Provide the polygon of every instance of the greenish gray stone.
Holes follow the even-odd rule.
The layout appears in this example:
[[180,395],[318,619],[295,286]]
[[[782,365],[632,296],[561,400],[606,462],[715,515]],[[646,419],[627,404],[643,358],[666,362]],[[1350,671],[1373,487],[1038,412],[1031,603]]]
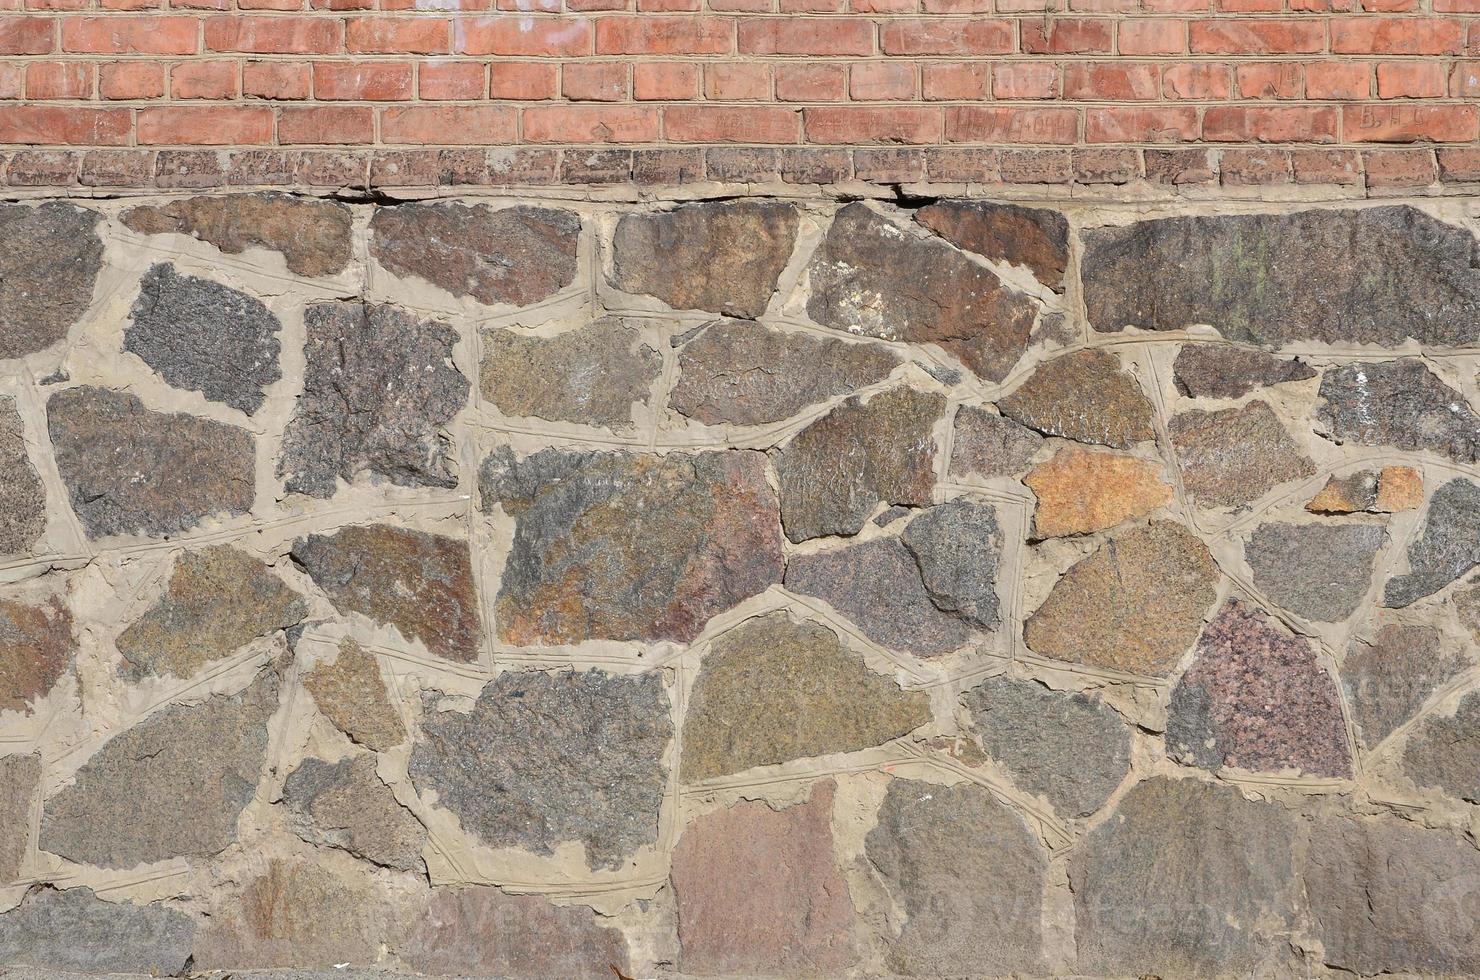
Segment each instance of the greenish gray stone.
[[1386,537],[1383,526],[1375,524],[1297,524],[1267,523],[1257,527],[1245,546],[1245,559],[1253,570],[1254,584],[1278,605],[1302,617],[1319,622],[1338,622],[1346,619],[1359,607],[1370,586],[1376,554]]
[[6,246],[0,257],[0,359],[16,358],[40,351],[60,342],[91,305],[95,283],[102,265],[103,246],[96,230],[100,214],[62,202],[48,202],[35,206],[16,204],[0,206],[0,239]]
[[60,891],[50,886],[37,886],[27,893],[18,907],[0,915],[0,963],[7,968],[26,966],[57,970],[74,970],[88,974],[119,973],[177,976],[188,967],[196,924],[189,916],[161,902],[141,905],[126,901],[103,901],[88,887],[75,887]]
[[1402,761],[1403,771],[1420,786],[1439,788],[1448,795],[1473,803],[1480,803],[1480,694],[1470,693],[1461,700],[1454,714],[1446,717],[1429,716],[1409,738]]
[[29,552],[44,533],[46,522],[46,493],[39,476],[27,453],[24,429],[16,407],[15,398],[0,395],[0,555],[17,555]]
[[1005,543],[994,506],[959,498],[929,508],[909,522],[900,539],[918,563],[922,580],[934,604],[941,610],[957,614],[973,626],[985,630],[994,629],[1000,622],[996,579]]
[[480,388],[483,396],[504,414],[622,428],[633,424],[633,403],[647,403],[652,385],[662,370],[662,358],[655,349],[642,343],[639,329],[630,321],[608,316],[585,326],[550,337],[523,336],[504,329],[484,333]]
[[998,403],[999,410],[1005,416],[1042,433],[1086,443],[1122,448],[1153,438],[1152,407],[1134,376],[1124,370],[1118,357],[1105,350],[1080,350],[1056,357],[1038,367],[1026,381]]
[[403,871],[418,871],[424,867],[421,854],[428,837],[425,829],[414,816],[397,802],[391,790],[376,776],[376,756],[361,753],[332,763],[316,758],[307,759],[289,775],[284,784],[282,800],[289,813],[291,830],[308,843],[338,848],[375,864]]
[[1181,467],[1183,484],[1199,505],[1211,507],[1236,507],[1255,500],[1281,483],[1310,476],[1316,471],[1313,463],[1298,447],[1274,411],[1264,401],[1251,401],[1244,406],[1211,412],[1192,410],[1174,416],[1167,425]]
[[1480,486],[1461,478],[1456,478],[1439,487],[1432,495],[1421,533],[1409,544],[1407,555],[1410,572],[1389,579],[1385,588],[1384,606],[1403,607],[1439,591],[1480,563]]
[[1445,384],[1417,357],[1384,362],[1352,364],[1326,369],[1319,391],[1323,401],[1317,416],[1327,438],[1342,444],[1389,447],[1409,451],[1428,450],[1468,464],[1480,459],[1480,419],[1460,392]]

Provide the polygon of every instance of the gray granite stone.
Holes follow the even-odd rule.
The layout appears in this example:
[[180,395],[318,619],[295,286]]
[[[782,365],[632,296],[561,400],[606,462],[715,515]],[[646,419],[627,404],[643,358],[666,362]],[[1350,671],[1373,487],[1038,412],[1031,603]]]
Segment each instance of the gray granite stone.
[[1237,507],[1255,500],[1279,484],[1313,475],[1315,466],[1297,446],[1284,425],[1266,402],[1252,401],[1240,407],[1210,412],[1191,410],[1174,416],[1167,427],[1182,470],[1183,485],[1201,507]]
[[23,862],[28,850],[33,804],[39,791],[42,772],[42,761],[39,753],[0,756],[0,887],[19,880]]
[[1407,358],[1385,362],[1353,364],[1326,369],[1319,392],[1324,401],[1317,416],[1326,437],[1341,444],[1389,447],[1407,451],[1428,450],[1468,464],[1480,459],[1480,420],[1462,394],[1443,382],[1417,358]]
[[1403,607],[1439,591],[1480,563],[1480,486],[1461,478],[1456,478],[1439,487],[1432,495],[1421,532],[1409,545],[1407,555],[1410,572],[1388,579],[1383,604],[1389,607]]
[[1420,786],[1437,788],[1449,795],[1470,803],[1480,803],[1480,693],[1470,693],[1461,700],[1452,716],[1428,716],[1408,739],[1402,761],[1403,772]]
[[994,629],[1000,621],[996,579],[1005,544],[1005,537],[997,521],[995,507],[959,498],[927,509],[912,520],[901,535],[901,540],[916,560],[925,586],[934,604],[941,610],[958,614],[970,624],[984,630]]
[[362,753],[332,763],[316,758],[305,759],[287,778],[283,787],[283,803],[290,815],[289,823],[293,832],[308,843],[342,849],[360,858],[385,867],[405,871],[423,870],[422,851],[428,835],[417,819],[397,802],[392,792],[376,774],[376,756]]
[[1282,608],[1315,622],[1336,622],[1346,620],[1359,606],[1370,588],[1375,555],[1385,539],[1385,529],[1379,524],[1300,524],[1266,523],[1257,527],[1245,546],[1245,558],[1253,572],[1254,584]]
[[1017,422],[972,406],[962,406],[955,416],[952,454],[950,469],[952,475],[985,479],[1014,476],[1027,469],[1032,458],[1045,440],[1042,436]]
[[26,449],[25,433],[13,397],[0,395],[0,555],[28,554],[45,530],[47,503],[45,489]]
[[1151,405],[1134,377],[1122,368],[1119,358],[1106,350],[1081,350],[1059,356],[1039,366],[1025,382],[997,403],[1001,414],[1042,433],[1087,443],[1122,448],[1154,438]]
[[335,201],[298,197],[288,194],[271,192],[197,197],[154,205],[143,205],[124,212],[121,219],[126,227],[141,234],[186,234],[207,242],[227,254],[240,255],[253,246],[280,252],[290,272],[311,278],[342,273],[353,259],[352,234],[353,215],[349,206]]
[[176,976],[188,966],[196,923],[184,913],[159,902],[141,905],[126,901],[103,901],[88,887],[75,887],[60,891],[48,886],[38,886],[29,892],[18,907],[0,915],[0,963],[8,968],[23,966],[89,973],[136,973],[157,976]]
[[16,204],[0,206],[0,240],[7,244],[0,257],[0,359],[17,358],[46,349],[64,339],[92,302],[93,292],[102,263],[103,245],[95,229],[101,217],[95,212],[60,202],[48,202],[35,206]]
[[1440,630],[1431,626],[1388,624],[1369,642],[1353,643],[1340,669],[1347,702],[1359,737],[1367,747],[1373,748],[1396,729],[1413,718],[1431,695],[1469,665],[1457,650],[1449,648]]
[[1174,382],[1179,392],[1189,397],[1200,398],[1239,398],[1257,389],[1316,377],[1317,371],[1298,359],[1277,357],[1264,351],[1210,344],[1188,344],[1181,347],[1173,364]]

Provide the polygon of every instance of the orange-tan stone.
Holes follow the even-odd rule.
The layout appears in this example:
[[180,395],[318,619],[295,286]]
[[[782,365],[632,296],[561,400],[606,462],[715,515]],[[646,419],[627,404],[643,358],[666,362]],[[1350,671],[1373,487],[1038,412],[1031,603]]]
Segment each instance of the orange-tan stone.
[[1172,500],[1172,488],[1160,478],[1160,466],[1134,457],[1067,447],[1031,471],[1023,481],[1039,498],[1034,523],[1037,537],[1053,537],[1087,533],[1115,526],[1123,521],[1149,513]]

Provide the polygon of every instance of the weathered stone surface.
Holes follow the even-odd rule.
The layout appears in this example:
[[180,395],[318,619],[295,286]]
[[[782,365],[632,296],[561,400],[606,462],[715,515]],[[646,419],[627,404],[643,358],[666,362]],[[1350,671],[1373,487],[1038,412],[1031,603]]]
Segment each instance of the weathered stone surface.
[[1151,424],[1152,407],[1134,377],[1124,370],[1115,354],[1098,350],[1080,350],[1056,358],[1040,365],[1026,381],[997,404],[1002,414],[1044,434],[1123,449],[1156,436]]
[[1224,767],[1274,773],[1292,769],[1308,775],[1350,777],[1352,764],[1336,685],[1320,664],[1310,644],[1274,626],[1263,611],[1230,598],[1204,630],[1193,663],[1178,681],[1169,701],[1166,740],[1170,756],[1212,771]]
[[1423,480],[1421,471],[1410,466],[1392,465],[1378,470],[1360,470],[1345,476],[1331,476],[1325,486],[1304,507],[1312,513],[1341,514],[1362,512],[1375,513],[1393,513],[1417,508],[1423,501]]
[[1062,214],[1051,210],[973,200],[944,200],[915,211],[915,220],[953,244],[989,259],[1028,267],[1041,282],[1056,290],[1061,290],[1068,250],[1068,222]]
[[290,272],[311,278],[342,273],[352,259],[352,213],[347,206],[333,201],[303,198],[281,193],[261,193],[192,198],[132,208],[122,214],[122,224],[136,232],[149,235],[173,233],[189,235],[212,244],[227,254],[242,254],[249,247],[260,247],[281,253]]
[[508,895],[493,887],[441,887],[430,890],[424,909],[408,921],[409,933],[395,946],[398,958],[406,968],[428,975],[498,976],[521,980],[545,980],[556,977],[572,980],[612,980],[614,967],[628,974],[631,970],[625,941],[620,930],[602,925],[590,910],[579,906],[561,907],[538,895]]
[[1419,508],[1423,502],[1423,472],[1413,466],[1391,465],[1383,468],[1380,474],[1378,495],[1375,510],[1380,513],[1395,513]]
[[1401,607],[1435,593],[1480,563],[1480,486],[1458,477],[1433,492],[1421,534],[1410,543],[1407,553],[1410,572],[1390,578],[1386,586],[1384,606]]
[[551,337],[532,337],[501,329],[484,333],[480,387],[483,396],[505,414],[605,426],[630,426],[633,422],[633,403],[645,403],[663,364],[657,351],[642,342],[638,328],[617,317],[605,317],[584,327]]
[[944,411],[947,399],[940,394],[900,388],[876,394],[866,402],[855,396],[803,429],[776,456],[782,521],[789,541],[798,542],[821,536],[856,534],[879,503],[919,506],[930,503],[934,482],[935,446],[932,427]]
[[1078,972],[1093,975],[1217,976],[1294,975],[1303,972],[1289,957],[1286,937],[1293,927],[1294,888],[1290,880],[1297,821],[1278,804],[1245,800],[1236,789],[1189,779],[1154,778],[1136,786],[1119,802],[1115,817],[1095,827],[1069,858],[1069,875],[1075,901]]
[[224,512],[233,515],[248,512],[254,503],[254,437],[244,429],[182,413],[165,414],[148,410],[137,396],[123,392],[86,386],[59,391],[48,401],[48,427],[62,481],[68,486],[72,506],[89,538],[134,533],[169,535],[195,527],[207,516]]
[[1310,476],[1315,472],[1314,464],[1301,451],[1268,403],[1254,400],[1241,407],[1209,412],[1194,409],[1171,418],[1168,429],[1182,470],[1183,485],[1201,506],[1234,507],[1253,501],[1280,483]]
[[181,275],[168,263],[154,264],[145,275],[124,334],[123,349],[138,356],[174,388],[202,393],[207,398],[252,415],[265,401],[265,389],[279,379],[280,321],[260,300],[211,280]]
[[996,591],[996,579],[1004,545],[1004,536],[998,524],[994,506],[959,498],[928,509],[913,519],[901,534],[901,540],[919,565],[921,579],[933,603],[941,610],[956,613],[972,625],[985,630],[995,629],[999,622],[999,598]]
[[1480,694],[1470,693],[1461,700],[1454,715],[1445,717],[1429,716],[1408,740],[1402,762],[1403,771],[1420,786],[1438,788],[1451,796],[1473,803],[1480,803]]
[[419,640],[436,656],[463,663],[476,661],[482,640],[468,542],[419,531],[377,524],[347,527],[331,535],[311,535],[295,542],[290,555],[342,611],[361,614],[381,624],[395,626],[407,640]]
[[884,936],[886,966],[891,972],[921,976],[965,974],[997,976],[1020,971],[1034,975],[1042,970],[1041,906],[1047,865],[1046,851],[1021,819],[982,787],[966,781],[950,786],[894,778],[881,805],[876,826],[867,834],[864,852],[905,917],[898,936]]
[[883,346],[851,343],[799,332],[783,332],[744,320],[723,320],[710,324],[678,349],[679,378],[670,400],[676,412],[706,424],[756,425],[789,419],[808,406],[883,380],[901,362],[898,356]]
[[1369,748],[1374,747],[1397,728],[1414,717],[1430,695],[1464,669],[1467,663],[1457,652],[1446,648],[1441,632],[1434,627],[1390,624],[1383,627],[1370,643],[1354,644],[1341,666],[1341,676],[1351,714],[1360,738]]
[[518,847],[549,855],[564,840],[584,843],[587,863],[593,868],[616,868],[637,848],[657,841],[659,812],[668,779],[663,757],[674,732],[667,699],[658,673],[622,676],[595,669],[582,672],[507,671],[486,684],[470,712],[432,711],[433,697],[409,763],[409,774],[420,792],[436,791],[438,805],[457,815],[464,829],[493,847]]
[[209,662],[229,655],[253,639],[296,624],[307,614],[307,603],[257,559],[227,544],[181,554],[176,563],[163,596],[139,619],[129,626],[115,642],[125,661],[124,675],[133,679],[149,675],[192,676]]
[[416,276],[456,296],[471,297],[483,303],[524,306],[543,300],[573,283],[576,274],[581,226],[580,217],[570,211],[522,206],[499,209],[480,204],[470,206],[453,202],[419,202],[379,208],[371,221],[371,254],[382,267],[399,276]]
[[1013,476],[1026,469],[1030,460],[1044,442],[1043,436],[1008,418],[991,414],[980,408],[964,406],[955,415],[952,455],[950,469],[953,476],[973,476],[984,479]]
[[0,240],[7,244],[0,258],[0,359],[15,358],[42,350],[61,341],[91,304],[95,283],[102,264],[103,245],[96,231],[99,214],[61,202],[48,202],[35,207],[18,204],[0,206]]
[[988,756],[1002,764],[1022,790],[1047,798],[1059,815],[1071,818],[1087,817],[1103,805],[1128,772],[1130,761],[1130,732],[1118,713],[1100,701],[1080,693],[1069,694],[1051,691],[1037,682],[1000,676],[989,678],[962,695],[962,703],[971,714],[972,726]]
[[523,645],[578,642],[598,638],[621,640],[691,640],[713,616],[780,581],[783,565],[776,497],[766,480],[764,455],[749,451],[654,455],[543,451],[519,461],[506,448],[489,455],[479,476],[485,511],[497,501],[518,520],[496,603],[499,636],[506,642]]
[[32,807],[38,791],[42,771],[40,754],[0,756],[0,886],[19,880],[29,838]]
[[1052,658],[1141,674],[1164,676],[1197,638],[1204,614],[1215,599],[1219,572],[1205,546],[1183,526],[1168,522],[1155,522],[1119,533],[1069,569],[1025,624],[1026,643],[1033,651]]
[[1409,336],[1431,346],[1459,346],[1474,342],[1480,334],[1480,277],[1472,265],[1478,246],[1470,233],[1407,205],[1349,210],[1310,210],[1284,214],[1229,215],[1167,218],[1087,231],[1082,265],[1089,322],[1098,331],[1117,331],[1133,325],[1152,330],[1177,330],[1198,322],[1211,324],[1230,340],[1273,346],[1302,341],[1399,345]]
[[676,309],[698,309],[731,316],[755,318],[765,310],[793,250],[800,221],[794,206],[781,202],[739,201],[685,204],[666,212],[626,214],[618,223],[613,242],[614,250],[612,284],[626,292],[651,294]]
[[1254,584],[1282,608],[1315,622],[1338,622],[1346,619],[1358,608],[1370,587],[1375,557],[1385,538],[1383,526],[1371,524],[1297,524],[1269,523],[1258,526],[1245,546],[1245,559],[1253,571]]
[[747,622],[716,638],[705,656],[692,693],[684,727],[682,777],[691,782],[796,759],[868,748],[900,736],[932,720],[928,697],[924,692],[902,692],[892,679],[868,669],[861,657],[850,652],[832,631],[812,623],[798,623],[780,612]]
[[287,476],[286,489],[318,497],[333,496],[337,476],[349,481],[360,471],[370,471],[400,486],[455,487],[458,475],[444,427],[465,404],[470,385],[451,360],[457,332],[440,321],[424,321],[390,306],[353,302],[314,304],[304,314],[307,333],[304,389],[285,433],[277,475]]
[[1340,444],[1389,447],[1405,450],[1429,450],[1464,463],[1480,460],[1480,420],[1462,394],[1439,379],[1417,358],[1407,358],[1385,362],[1351,364],[1326,370],[1319,390],[1323,401],[1317,416],[1326,437]]
[[352,879],[318,865],[298,860],[272,859],[263,875],[248,882],[239,894],[223,896],[198,935],[194,951],[195,967],[202,970],[228,970],[286,968],[312,968],[326,970],[347,964],[353,966],[377,963],[389,916],[389,906],[368,878]]
[[1480,874],[1480,853],[1472,843],[1445,831],[1424,829],[1406,820],[1384,818],[1362,821],[1338,815],[1321,820],[1312,828],[1310,852],[1302,875],[1316,937],[1323,944],[1325,962],[1336,969],[1362,975],[1392,972],[1421,975],[1470,975],[1480,971],[1480,943],[1476,943],[1474,902]]
[[79,769],[73,782],[44,802],[40,848],[79,863],[123,869],[172,857],[211,857],[236,840],[238,818],[256,791],[267,747],[267,721],[277,708],[279,679],[270,668],[245,690],[232,696],[215,695],[198,704],[166,707],[108,741]]
[[1314,378],[1318,372],[1300,360],[1278,357],[1263,351],[1208,344],[1188,344],[1181,347],[1173,364],[1174,384],[1183,395],[1196,398],[1239,398],[1257,389],[1279,384]]
[[929,658],[961,647],[973,636],[965,621],[938,608],[927,591],[918,565],[908,549],[895,538],[882,538],[833,551],[792,557],[786,570],[785,585],[791,591],[823,599],[858,626],[868,638],[882,645]]
[[338,657],[332,664],[320,663],[304,677],[304,684],[319,710],[340,730],[356,742],[376,751],[385,751],[402,743],[407,735],[400,716],[390,702],[376,658],[368,653],[351,637],[340,642]]
[[75,648],[72,614],[59,598],[53,598],[43,605],[33,604],[16,599],[0,599],[0,711],[30,711],[33,703],[47,694],[72,664]]
[[1024,353],[1035,314],[1035,305],[1029,298],[1006,287],[996,275],[937,238],[922,237],[900,227],[861,202],[841,208],[809,264],[811,291],[806,313],[819,324],[857,334],[894,341],[937,344],[987,381],[1000,381]]
[[48,886],[38,886],[29,892],[18,907],[0,915],[0,964],[10,967],[32,966],[53,970],[71,970],[88,973],[124,973],[174,977],[186,969],[197,924],[187,915],[160,902],[141,906],[127,901],[113,902],[101,900],[89,887],[76,887],[60,891]]
[[830,781],[815,783],[807,801],[777,812],[763,802],[742,802],[700,816],[686,827],[673,854],[672,879],[677,908],[680,949],[679,968],[689,975],[752,974],[787,976],[836,976],[857,959],[852,934],[854,912],[834,854],[831,822],[835,785]]
[[26,450],[25,435],[14,398],[0,395],[0,555],[17,555],[29,552],[43,534],[46,523],[46,493],[39,476]]
[[1471,634],[1480,644],[1480,584],[1473,584],[1466,588],[1456,590],[1452,596],[1452,602],[1461,623]]
[[287,777],[283,789],[283,803],[289,809],[291,829],[302,839],[313,844],[338,848],[379,865],[408,872],[423,869],[422,850],[427,841],[427,831],[411,813],[399,804],[390,789],[377,777],[375,755],[360,754],[332,763],[309,757]]
[[1035,468],[1022,479],[1038,498],[1034,515],[1034,534],[1041,538],[1089,533],[1114,526],[1133,517],[1143,516],[1172,500],[1172,488],[1161,479],[1162,466],[1133,457],[1090,451],[1071,446],[1061,450],[1050,459]]

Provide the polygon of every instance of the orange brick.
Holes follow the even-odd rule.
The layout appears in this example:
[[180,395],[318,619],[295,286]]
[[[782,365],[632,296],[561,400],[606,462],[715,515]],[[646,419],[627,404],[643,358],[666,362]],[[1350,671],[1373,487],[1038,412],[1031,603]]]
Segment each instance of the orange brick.
[[1369,64],[1338,62],[1313,62],[1305,67],[1306,97],[1310,99],[1361,100],[1371,97],[1372,68]]
[[591,106],[554,105],[527,108],[523,112],[524,141],[535,143],[652,143],[658,139],[660,126],[659,109],[649,106]]
[[487,69],[483,63],[448,61],[423,61],[417,69],[419,98],[430,100],[473,100],[485,98],[487,89]]
[[562,69],[562,96],[569,100],[611,102],[625,101],[629,94],[629,71],[626,62],[567,63]]
[[237,66],[233,61],[212,60],[184,62],[174,65],[170,72],[170,88],[172,99],[200,99],[223,100],[234,98],[237,93]]
[[948,142],[1072,144],[1077,140],[1079,113],[1075,108],[1057,107],[959,106],[947,108],[945,112],[945,137]]
[[897,56],[931,55],[974,56],[1011,53],[1014,49],[1014,25],[1010,21],[994,19],[904,20],[888,20],[880,26],[879,37],[880,50],[885,54]]
[[278,142],[284,145],[319,144],[348,145],[374,142],[374,110],[367,107],[335,106],[286,107],[280,110],[278,118]]
[[1215,63],[1193,62],[1166,66],[1162,73],[1162,89],[1164,98],[1170,100],[1216,100],[1229,98],[1232,90],[1230,65]]
[[114,146],[128,144],[131,127],[131,111],[127,108],[88,108],[65,106],[18,105],[0,107],[0,143],[36,145],[65,144],[69,145]]
[[988,97],[992,83],[991,71],[986,63],[976,62],[945,63],[927,62],[921,66],[923,97],[927,100],[980,100]]
[[1040,20],[1025,20],[1021,22],[1022,47],[1025,54],[1070,54],[1111,53],[1114,21],[1099,19],[1091,20],[1083,19],[1055,18]]
[[597,54],[728,54],[733,50],[735,29],[732,21],[726,18],[670,16],[604,17],[597,22],[595,49]]
[[1193,141],[1198,137],[1197,109],[1190,107],[1115,107],[1089,107],[1085,113],[1085,141],[1089,143],[1160,143]]
[[1447,95],[1448,83],[1444,64],[1435,62],[1386,62],[1377,64],[1376,73],[1378,96],[1384,99],[1409,98],[1438,98]]
[[137,117],[137,140],[142,145],[246,145],[271,143],[273,134],[273,112],[265,107],[217,106],[203,107],[163,106],[138,109]]
[[413,89],[413,69],[409,62],[362,61],[358,62],[321,62],[313,64],[313,90],[315,99],[326,101],[399,101],[411,99]]
[[1451,71],[1449,82],[1451,95],[1456,97],[1471,98],[1480,97],[1480,61],[1461,61],[1455,63]]
[[1071,64],[1064,66],[1063,95],[1068,99],[1095,101],[1141,101],[1157,99],[1159,91],[1159,72],[1156,65],[1115,62],[1108,63]]
[[554,64],[531,62],[515,62],[495,61],[490,64],[490,97],[496,99],[536,101],[556,98],[558,83],[558,71]]
[[1196,54],[1253,55],[1316,53],[1325,48],[1325,34],[1321,24],[1303,20],[1207,20],[1190,23],[1190,50]]
[[1311,106],[1279,107],[1212,106],[1205,112],[1203,124],[1203,138],[1212,141],[1241,142],[1291,142],[1314,143],[1335,142],[1337,135],[1337,114],[1334,107]]
[[273,17],[222,16],[209,18],[204,25],[206,50],[266,54],[332,54],[343,50],[342,24],[337,20],[320,17]]
[[512,143],[516,141],[516,117],[513,108],[502,106],[406,106],[381,109],[380,127],[382,142],[389,144],[474,145]]
[[311,68],[305,64],[269,61],[249,61],[242,66],[242,86],[244,96],[277,100],[303,100],[309,97],[311,86]]
[[681,101],[694,99],[698,94],[699,66],[688,63],[653,62],[634,64],[633,69],[633,88],[634,98],[641,101]]
[[1413,142],[1424,140],[1439,142],[1467,142],[1475,140],[1480,133],[1480,122],[1475,105],[1373,104],[1342,106],[1342,128],[1346,140],[1352,142]]
[[768,101],[771,95],[771,81],[770,66],[763,63],[733,62],[704,65],[704,92],[706,98],[716,101]]
[[845,97],[846,83],[846,69],[841,65],[817,64],[777,64],[774,70],[776,99],[783,102],[825,102],[840,101]]
[[1284,100],[1300,98],[1303,76],[1302,65],[1291,62],[1239,64],[1234,68],[1239,96],[1248,99]]
[[458,53],[523,57],[577,57],[590,54],[592,50],[592,30],[590,21],[583,18],[534,18],[488,17],[460,20],[456,27],[454,48]]
[[874,29],[870,22],[850,19],[801,18],[760,18],[741,20],[738,30],[738,49],[741,54],[778,55],[862,56],[871,55],[874,49]]
[[1465,42],[1465,28],[1462,21],[1436,18],[1362,18],[1338,18],[1331,22],[1331,49],[1334,53],[1351,54],[1441,55],[1462,53]]
[[346,49],[353,53],[397,53],[438,54],[450,52],[450,22],[439,18],[410,18],[357,17],[346,20]]
[[177,16],[112,16],[108,17],[72,17],[62,21],[62,51],[77,53],[126,54],[194,54],[198,49],[197,22],[193,17]]
[[1185,53],[1187,45],[1185,23],[1177,20],[1147,19],[1121,21],[1118,26],[1118,49],[1120,54],[1131,56],[1172,55]]
[[25,66],[25,88],[26,98],[36,100],[86,99],[92,95],[92,66],[86,63],[74,62],[32,62]]
[[820,106],[804,109],[804,124],[808,142],[841,145],[864,143],[894,143],[927,144],[940,142],[943,134],[942,112],[936,108],[908,107]]

